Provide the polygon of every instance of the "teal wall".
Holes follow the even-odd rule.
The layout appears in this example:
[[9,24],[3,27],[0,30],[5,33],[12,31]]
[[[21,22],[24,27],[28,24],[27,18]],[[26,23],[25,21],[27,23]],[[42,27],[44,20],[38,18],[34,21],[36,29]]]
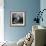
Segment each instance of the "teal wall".
[[[25,36],[29,31],[31,31],[34,17],[38,16],[36,14],[36,12],[38,12],[40,8],[40,0],[4,0],[4,39],[8,41],[17,41],[21,38]],[[10,27],[10,12],[13,11],[24,11],[26,15],[26,25],[23,27]]]

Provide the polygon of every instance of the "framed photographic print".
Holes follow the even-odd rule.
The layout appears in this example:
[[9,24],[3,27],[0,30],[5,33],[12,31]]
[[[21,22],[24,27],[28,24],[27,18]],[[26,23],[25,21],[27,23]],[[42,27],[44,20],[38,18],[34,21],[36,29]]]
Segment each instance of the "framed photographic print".
[[11,12],[11,16],[10,20],[11,22],[10,21],[11,26],[24,26],[25,24],[25,12]]

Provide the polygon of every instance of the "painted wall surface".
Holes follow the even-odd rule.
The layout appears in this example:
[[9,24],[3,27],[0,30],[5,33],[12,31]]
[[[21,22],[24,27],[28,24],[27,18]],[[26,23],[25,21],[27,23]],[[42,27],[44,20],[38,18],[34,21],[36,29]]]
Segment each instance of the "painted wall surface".
[[[43,21],[44,22],[40,21],[40,25],[45,26],[46,28],[46,10],[43,12],[42,18],[43,16]],[[46,0],[40,0],[40,7],[41,11],[44,9],[46,9],[46,4]]]
[[[4,39],[8,41],[17,41],[21,38],[22,38],[30,31],[31,31],[34,17],[36,17],[36,14],[35,13],[39,11],[40,7],[40,0],[4,0]],[[23,27],[10,27],[10,12],[13,11],[24,11],[26,15],[26,25]]]

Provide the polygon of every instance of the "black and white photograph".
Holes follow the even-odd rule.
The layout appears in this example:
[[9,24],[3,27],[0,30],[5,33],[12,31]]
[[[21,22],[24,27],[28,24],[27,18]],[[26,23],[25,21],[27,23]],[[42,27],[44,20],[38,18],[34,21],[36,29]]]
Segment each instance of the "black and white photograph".
[[25,24],[25,12],[11,12],[11,26],[24,26]]

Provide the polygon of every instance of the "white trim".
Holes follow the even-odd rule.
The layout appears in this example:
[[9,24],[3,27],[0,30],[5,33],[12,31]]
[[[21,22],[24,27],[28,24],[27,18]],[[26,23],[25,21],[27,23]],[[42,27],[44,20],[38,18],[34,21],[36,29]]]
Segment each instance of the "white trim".
[[4,0],[0,0],[0,42],[3,42],[4,40],[4,2],[3,4]]

